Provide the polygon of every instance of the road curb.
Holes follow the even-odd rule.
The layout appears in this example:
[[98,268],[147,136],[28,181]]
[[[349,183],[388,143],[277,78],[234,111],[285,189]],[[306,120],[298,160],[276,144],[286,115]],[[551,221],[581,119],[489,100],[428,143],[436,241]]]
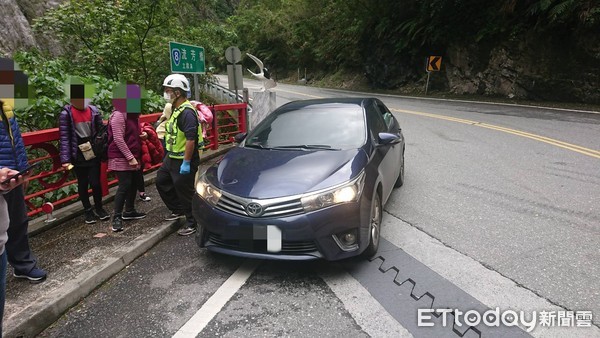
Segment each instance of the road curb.
[[164,223],[156,230],[139,236],[130,242],[123,245],[111,254],[104,262],[93,267],[56,290],[51,294],[40,298],[23,310],[19,317],[3,330],[5,337],[32,337],[41,332],[57,320],[63,313],[76,304],[103,283],[112,277],[164,238],[173,233],[180,226],[176,220],[168,223]]
[[[180,225],[178,221],[164,222],[156,229],[141,235],[116,249],[103,261],[90,267],[87,271],[61,286],[50,294],[45,295],[29,305],[13,320],[4,322],[3,336],[8,338],[15,337],[34,337],[55,322],[69,309],[75,305],[97,288],[162,240],[177,230]],[[44,224],[43,220],[38,220],[29,232],[31,236],[49,229],[60,223],[80,215],[83,211],[78,202],[57,213],[58,220],[49,224]],[[232,147],[226,146],[218,150],[205,153],[200,161],[204,163],[227,152]],[[155,178],[155,173],[151,173],[146,182],[153,182]],[[114,190],[110,195],[104,199],[105,202],[114,198]]]

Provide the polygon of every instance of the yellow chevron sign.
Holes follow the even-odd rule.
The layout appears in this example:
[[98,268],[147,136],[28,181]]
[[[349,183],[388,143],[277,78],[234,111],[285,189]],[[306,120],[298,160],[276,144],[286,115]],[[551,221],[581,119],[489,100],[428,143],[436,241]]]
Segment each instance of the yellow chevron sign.
[[427,60],[427,70],[428,72],[433,71],[440,71],[441,67],[442,57],[440,56],[429,56]]

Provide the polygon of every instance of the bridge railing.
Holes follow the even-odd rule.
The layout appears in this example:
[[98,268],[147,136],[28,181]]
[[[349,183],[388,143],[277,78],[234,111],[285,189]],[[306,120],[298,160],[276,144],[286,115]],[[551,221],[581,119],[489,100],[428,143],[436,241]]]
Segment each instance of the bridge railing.
[[[45,130],[23,133],[23,138],[29,158],[29,163],[42,162],[41,166],[34,170],[30,177],[25,199],[28,210],[28,216],[34,217],[43,212],[43,206],[46,202],[50,202],[57,209],[74,202],[78,198],[76,177],[62,167],[59,155],[59,132],[57,127]],[[209,106],[213,113],[214,118],[210,126],[207,126],[207,133],[205,149],[216,150],[222,145],[231,144],[235,135],[246,130],[246,117],[248,106],[245,102],[234,104],[224,104]],[[107,162],[102,162],[101,167],[101,182],[104,197],[108,194],[109,188],[117,184],[117,180],[107,167]],[[140,116],[140,122],[148,122],[152,124],[157,121],[161,114],[157,113]],[[144,172],[154,171],[162,164],[158,164],[144,169]]]

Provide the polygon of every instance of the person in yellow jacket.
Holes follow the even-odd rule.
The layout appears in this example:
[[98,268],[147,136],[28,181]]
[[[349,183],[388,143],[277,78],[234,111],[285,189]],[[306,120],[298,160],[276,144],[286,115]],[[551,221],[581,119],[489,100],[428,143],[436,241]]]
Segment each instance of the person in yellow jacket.
[[165,78],[163,83],[164,91],[164,97],[168,103],[171,103],[171,115],[165,122],[165,157],[162,165],[157,173],[156,186],[161,198],[172,213],[164,220],[175,220],[182,217],[186,218],[185,225],[178,231],[178,235],[187,236],[196,232],[196,222],[192,214],[192,199],[195,193],[194,182],[196,173],[200,163],[198,148],[201,144],[202,134],[197,112],[187,99],[187,93],[190,89],[189,82],[182,74],[171,74]]

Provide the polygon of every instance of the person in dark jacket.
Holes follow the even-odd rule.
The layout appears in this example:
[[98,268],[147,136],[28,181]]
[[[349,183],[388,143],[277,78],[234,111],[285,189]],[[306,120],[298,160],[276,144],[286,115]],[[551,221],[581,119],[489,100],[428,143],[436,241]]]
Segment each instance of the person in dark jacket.
[[[78,193],[85,211],[85,223],[90,224],[95,223],[97,219],[106,220],[110,218],[109,214],[104,210],[102,200],[102,191],[100,181],[100,159],[94,156],[91,146],[91,142],[96,131],[103,122],[97,107],[89,104],[89,100],[85,94],[85,86],[90,86],[77,79],[71,79],[68,87],[71,104],[65,105],[59,116],[60,146],[60,158],[63,168],[68,169],[73,168],[78,182]],[[88,190],[91,185],[95,208],[90,204]]]
[[[25,200],[25,189],[22,185],[13,189],[4,195],[9,211],[10,226],[8,232],[9,239],[6,244],[6,249],[8,261],[14,270],[13,275],[18,278],[27,279],[33,282],[40,282],[46,279],[47,273],[37,266],[37,260],[31,251],[28,238],[28,226],[29,222]],[[6,92],[2,93],[4,97],[0,98],[0,166],[20,171],[28,168],[28,160],[17,119],[14,114],[13,109],[15,102],[19,103],[20,99],[15,100],[15,91],[11,97],[7,97]],[[26,75],[20,71],[12,59],[0,58],[0,70],[5,74],[12,72],[15,88],[20,88],[23,95],[22,89],[27,87],[28,80]]]
[[118,232],[123,230],[122,220],[132,220],[144,218],[147,214],[135,211],[135,198],[136,194],[135,177],[140,168],[142,153],[142,137],[139,122],[139,116],[141,112],[142,91],[140,86],[135,84],[124,84],[115,86],[113,94],[113,102],[114,110],[109,120],[108,133],[109,137],[108,158],[108,169],[114,171],[118,179],[118,187],[115,197],[115,202],[112,226],[112,231]]

